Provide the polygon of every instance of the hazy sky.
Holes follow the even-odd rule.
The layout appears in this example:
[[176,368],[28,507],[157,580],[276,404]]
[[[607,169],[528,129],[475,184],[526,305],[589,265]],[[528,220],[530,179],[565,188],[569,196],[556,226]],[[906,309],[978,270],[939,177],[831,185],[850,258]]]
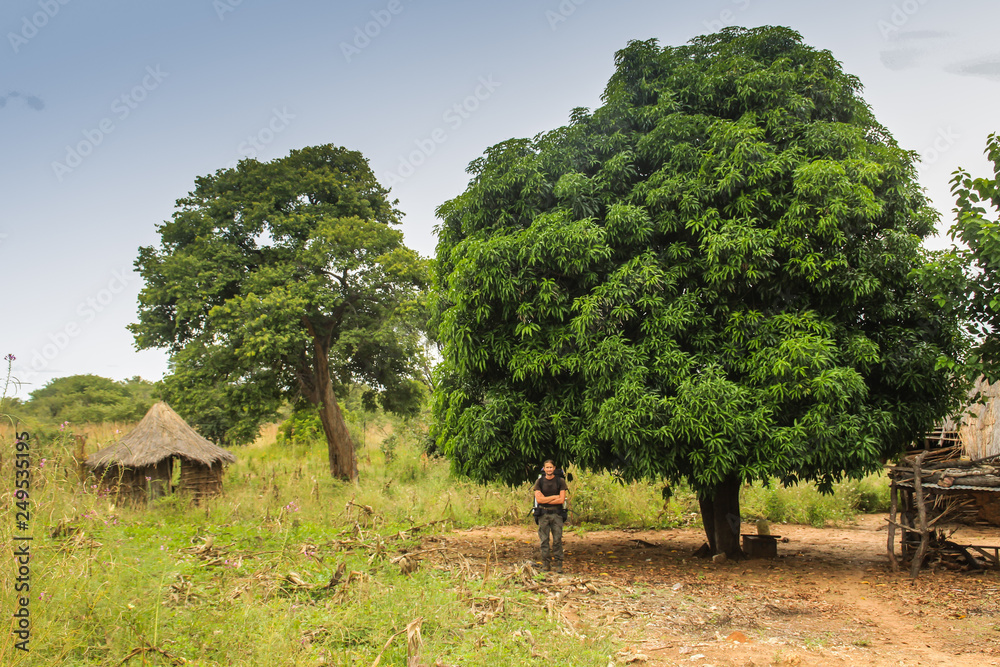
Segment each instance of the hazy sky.
[[464,190],[467,164],[493,144],[512,137],[527,137],[566,123],[572,107],[594,107],[613,68],[614,53],[633,39],[657,38],[663,45],[677,45],[726,25],[787,25],[799,31],[810,46],[827,49],[864,83],[866,99],[902,146],[925,156],[920,178],[942,215],[942,229],[950,222],[949,174],[958,166],[984,173],[987,164],[982,154],[988,133],[1000,130],[1000,47],[994,38],[1000,10],[996,1],[893,0],[717,0],[708,2],[579,0],[508,0],[504,2],[393,0],[342,2],[311,0],[4,0],[0,5],[0,150],[3,156],[0,178],[0,262],[4,277],[0,308],[0,355],[15,354],[14,375],[23,382],[21,397],[56,377],[88,372],[121,380],[136,375],[155,381],[167,370],[165,352],[135,352],[126,325],[135,320],[140,278],[131,270],[139,246],[159,243],[155,226],[171,216],[175,200],[190,191],[196,178],[248,156],[269,160],[302,146],[331,143],[361,151],[400,202],[407,244],[429,257],[434,251],[434,208]]

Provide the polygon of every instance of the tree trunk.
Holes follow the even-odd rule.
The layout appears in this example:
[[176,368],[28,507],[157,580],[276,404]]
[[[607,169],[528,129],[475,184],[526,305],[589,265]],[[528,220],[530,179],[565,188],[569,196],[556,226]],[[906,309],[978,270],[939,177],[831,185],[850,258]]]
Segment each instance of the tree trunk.
[[328,445],[329,462],[331,475],[336,478],[352,481],[358,480],[358,473],[355,446],[345,423],[332,387],[327,349],[314,335],[314,350],[315,380],[314,395],[319,408],[319,414]]
[[710,549],[712,554],[724,553],[729,559],[738,560],[744,557],[740,544],[740,518],[739,499],[740,483],[737,475],[730,475],[717,484],[711,497],[699,498],[700,509]]
[[353,481],[357,480],[358,474],[354,443],[347,428],[332,388],[331,383],[327,381],[319,408],[320,418],[328,444],[329,463],[331,475],[336,478]]

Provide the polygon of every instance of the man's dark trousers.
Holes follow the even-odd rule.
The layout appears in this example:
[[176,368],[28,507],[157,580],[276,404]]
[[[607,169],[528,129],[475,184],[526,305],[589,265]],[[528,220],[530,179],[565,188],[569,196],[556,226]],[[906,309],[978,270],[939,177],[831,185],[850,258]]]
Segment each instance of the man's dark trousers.
[[[545,569],[549,569],[551,560],[555,561],[558,570],[561,570],[563,559],[562,531],[564,522],[560,512],[556,511],[546,510],[539,519],[538,526],[538,534],[540,539],[542,563]],[[550,534],[551,536],[551,550],[550,547]]]

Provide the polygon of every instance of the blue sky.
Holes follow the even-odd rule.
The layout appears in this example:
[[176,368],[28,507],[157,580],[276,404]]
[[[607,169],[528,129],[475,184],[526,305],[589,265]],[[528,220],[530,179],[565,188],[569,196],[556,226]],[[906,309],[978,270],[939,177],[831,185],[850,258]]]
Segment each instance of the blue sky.
[[434,252],[434,208],[464,190],[467,164],[491,145],[509,138],[529,136],[565,124],[572,107],[594,107],[613,68],[614,53],[632,39],[655,39],[674,46],[727,25],[787,25],[799,31],[810,45],[828,50],[865,84],[865,98],[902,146],[924,155],[920,178],[948,226],[950,214],[949,175],[958,165],[982,174],[988,168],[982,153],[988,133],[1000,130],[1000,48],[994,40],[1000,9],[995,2],[922,0],[816,2],[801,0],[719,0],[704,2],[577,0],[509,0],[505,3],[416,0],[358,1],[276,0],[6,0],[0,7],[0,170],[0,261],[5,279],[0,302],[0,354],[14,354],[13,375],[22,381],[21,397],[56,377],[89,372],[121,380],[136,375],[155,381],[167,370],[165,352],[135,352],[126,325],[134,320],[141,281],[131,268],[139,246],[157,244],[156,225],[170,217],[176,200],[192,189],[195,178],[249,156],[268,161],[301,146],[332,143],[361,151],[399,202],[407,244],[428,256]]

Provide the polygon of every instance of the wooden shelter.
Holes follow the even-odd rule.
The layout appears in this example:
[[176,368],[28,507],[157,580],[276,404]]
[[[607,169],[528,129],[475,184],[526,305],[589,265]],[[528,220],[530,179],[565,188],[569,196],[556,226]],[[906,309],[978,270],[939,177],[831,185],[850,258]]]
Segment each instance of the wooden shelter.
[[933,556],[961,567],[976,569],[986,566],[1000,569],[1000,547],[957,543],[951,540],[949,531],[956,525],[969,524],[1000,525],[1000,382],[991,386],[980,378],[970,395],[980,395],[984,403],[969,404],[959,422],[946,420],[917,442],[900,464],[890,467],[890,512],[887,548],[893,570],[898,567],[894,545],[896,529],[900,529],[900,545],[902,558],[910,561],[911,575],[915,577],[926,558]]
[[117,442],[90,455],[85,463],[99,479],[102,486],[111,490],[120,498],[142,501],[175,492],[191,493],[195,500],[222,492],[223,465],[237,461],[234,455],[201,436],[164,402],[159,402],[152,406],[143,419],[128,433]]
[[975,460],[1000,456],[1000,383],[990,384],[980,377],[969,394],[970,401],[977,396],[984,402],[968,404],[959,416],[959,422],[951,418],[945,419],[912,445],[906,456],[915,456],[927,451],[926,463],[964,458]]
[[989,384],[981,377],[977,382],[973,391],[981,395],[985,402],[968,406],[958,429],[959,442],[963,455],[974,460],[1000,456],[1000,405],[1000,383]]

